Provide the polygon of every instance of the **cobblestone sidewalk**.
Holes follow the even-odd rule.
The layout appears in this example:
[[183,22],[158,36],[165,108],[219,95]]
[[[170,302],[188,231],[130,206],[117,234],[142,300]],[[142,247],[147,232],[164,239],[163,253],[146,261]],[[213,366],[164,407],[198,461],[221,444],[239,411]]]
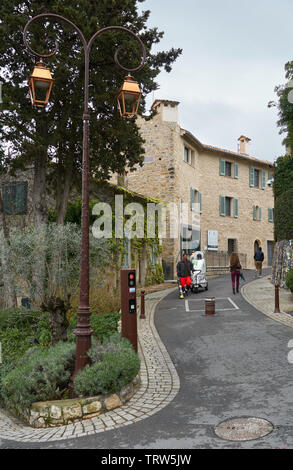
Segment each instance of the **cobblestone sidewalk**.
[[141,387],[128,403],[103,415],[65,426],[42,429],[34,429],[24,424],[4,410],[0,409],[0,438],[22,442],[50,442],[90,435],[132,424],[156,413],[169,404],[176,396],[180,387],[179,377],[166,349],[160,339],[154,325],[154,314],[157,303],[174,289],[169,289],[164,291],[157,292],[147,295],[145,307],[146,319],[140,320],[138,314],[138,327],[139,353],[141,361]]
[[293,316],[285,312],[293,311],[293,294],[289,291],[280,288],[279,292],[280,302],[280,309],[281,313],[274,313],[275,305],[275,288],[270,280],[270,276],[266,276],[266,277],[255,280],[244,285],[241,290],[241,293],[245,300],[258,310],[274,320],[292,328],[293,328]]

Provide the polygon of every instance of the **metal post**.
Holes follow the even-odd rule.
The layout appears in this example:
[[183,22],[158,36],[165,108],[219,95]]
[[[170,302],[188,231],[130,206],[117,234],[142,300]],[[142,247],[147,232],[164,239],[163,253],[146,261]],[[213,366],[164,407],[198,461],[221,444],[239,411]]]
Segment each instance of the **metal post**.
[[279,300],[279,284],[277,281],[275,284],[275,308],[274,313],[280,313]]
[[210,297],[205,299],[205,315],[214,315],[215,313],[215,297]]
[[145,315],[145,292],[143,289],[141,292],[141,296],[140,313],[140,319],[144,319],[146,318]]

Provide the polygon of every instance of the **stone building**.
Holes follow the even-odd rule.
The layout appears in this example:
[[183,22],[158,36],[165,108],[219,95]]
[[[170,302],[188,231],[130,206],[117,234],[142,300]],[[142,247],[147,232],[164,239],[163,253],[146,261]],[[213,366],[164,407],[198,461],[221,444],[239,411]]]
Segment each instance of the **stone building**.
[[[240,253],[242,261],[247,268],[254,268],[254,254],[257,246],[261,246],[265,256],[265,266],[271,265],[273,249],[274,231],[274,204],[272,188],[266,183],[273,177],[272,163],[249,155],[248,147],[250,139],[243,135],[238,138],[238,151],[231,151],[203,144],[189,131],[180,127],[177,101],[156,100],[153,105],[157,113],[150,121],[139,117],[137,121],[145,142],[145,155],[143,167],[137,167],[136,171],[127,173],[124,183],[128,188],[146,196],[150,196],[168,203],[175,203],[178,207],[183,203],[188,203],[189,224],[181,223],[181,235],[173,239],[167,237],[164,241],[163,258],[165,278],[174,278],[176,264],[184,249],[190,253],[192,248],[206,250],[207,264],[211,266],[227,265],[229,254],[233,251]],[[197,224],[193,225],[194,213],[198,209],[200,219],[200,230]],[[192,242],[185,242],[192,232]],[[112,182],[117,181],[113,174]]]

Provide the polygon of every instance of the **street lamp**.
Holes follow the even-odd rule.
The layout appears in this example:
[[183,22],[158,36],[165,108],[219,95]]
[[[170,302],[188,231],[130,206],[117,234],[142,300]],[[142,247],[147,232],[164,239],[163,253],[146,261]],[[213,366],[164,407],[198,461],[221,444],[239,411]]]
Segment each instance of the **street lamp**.
[[[24,43],[27,48],[33,55],[42,59],[54,56],[58,50],[58,43],[53,51],[47,54],[40,54],[34,51],[27,42],[27,35],[30,25],[35,21],[41,18],[51,18],[63,21],[70,25],[77,33],[83,44],[85,59],[84,100],[83,125],[83,153],[82,176],[82,218],[81,222],[82,228],[81,254],[80,271],[80,300],[78,312],[77,311],[78,319],[77,327],[74,332],[76,336],[76,347],[75,370],[71,381],[70,392],[71,398],[73,395],[73,382],[75,375],[89,363],[87,352],[91,345],[91,335],[93,332],[90,326],[90,317],[91,313],[89,305],[89,117],[89,57],[91,48],[94,40],[103,33],[109,31],[123,31],[130,35],[139,43],[142,54],[142,59],[140,65],[135,68],[126,68],[119,63],[118,56],[119,48],[115,54],[114,59],[117,66],[128,73],[128,77],[131,72],[139,71],[144,65],[146,57],[146,50],[140,38],[127,28],[120,26],[111,26],[103,28],[95,33],[88,42],[79,28],[72,22],[61,15],[49,13],[44,13],[34,17],[28,21],[24,29]],[[137,86],[133,80],[126,79],[127,85],[120,91],[122,98],[122,104],[124,98],[125,110],[122,105],[122,116],[136,115],[139,101]],[[31,96],[34,100],[36,105],[44,105],[44,102],[36,102],[36,96],[33,91],[41,85],[46,89],[46,100],[49,97],[53,82],[49,82],[50,78],[48,72],[45,72],[43,64],[41,59],[42,65],[37,66],[36,74],[31,76]],[[130,94],[134,105],[129,112],[126,108],[126,104]],[[47,76],[42,76],[41,72],[47,74]]]
[[37,107],[42,108],[48,103],[54,80],[53,79],[50,71],[41,60],[35,66],[31,76],[28,81],[29,91],[32,105]]
[[126,76],[123,84],[121,87],[117,97],[118,108],[121,116],[129,119],[134,118],[137,114],[138,109],[140,101],[142,94],[138,84],[131,75]]

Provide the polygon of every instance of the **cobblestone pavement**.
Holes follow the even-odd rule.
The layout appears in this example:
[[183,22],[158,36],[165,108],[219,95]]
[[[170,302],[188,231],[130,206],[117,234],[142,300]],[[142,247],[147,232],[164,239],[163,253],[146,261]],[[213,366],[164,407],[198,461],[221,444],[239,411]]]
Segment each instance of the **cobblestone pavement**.
[[293,316],[285,312],[293,311],[293,294],[289,291],[282,289],[279,290],[280,303],[280,309],[281,313],[274,313],[275,307],[275,288],[271,281],[271,276],[267,276],[248,283],[243,286],[241,290],[241,293],[245,300],[249,303],[256,309],[263,313],[272,319],[289,327],[293,328]]
[[154,313],[158,302],[175,289],[169,289],[164,291],[155,292],[146,296],[146,319],[140,320],[138,314],[138,327],[139,353],[141,361],[141,386],[139,390],[126,405],[96,417],[65,426],[40,429],[35,429],[24,424],[18,419],[4,410],[0,410],[0,438],[20,442],[51,442],[96,434],[138,422],[158,412],[170,403],[175,397],[179,391],[180,387],[179,377],[166,349],[160,339],[154,325]]

